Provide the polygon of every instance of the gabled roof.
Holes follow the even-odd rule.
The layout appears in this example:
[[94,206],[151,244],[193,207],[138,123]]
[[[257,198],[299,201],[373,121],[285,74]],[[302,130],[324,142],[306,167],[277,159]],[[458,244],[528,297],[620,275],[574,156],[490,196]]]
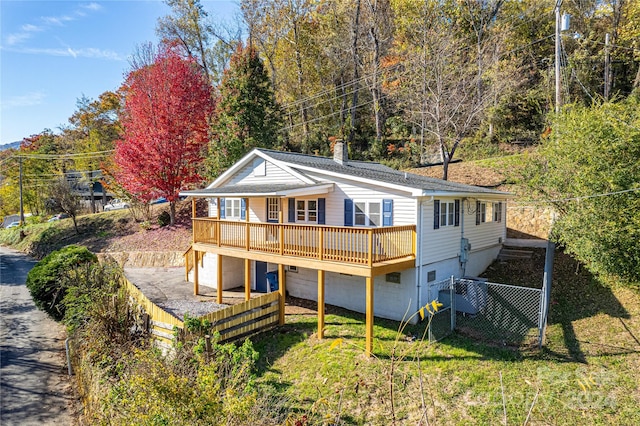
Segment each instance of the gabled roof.
[[[289,152],[285,152],[260,148],[255,148],[220,176],[205,189],[181,192],[181,194],[204,197],[223,196],[246,196],[250,197],[267,196],[286,196],[305,193],[325,193],[334,190],[325,187],[327,183],[321,184],[314,175],[323,175],[329,178],[333,177],[407,192],[414,196],[429,196],[498,197],[512,196],[511,194],[491,189],[469,185],[398,171],[380,163],[350,160],[341,164],[332,158]],[[271,184],[266,179],[264,184],[242,185],[224,185],[232,176],[256,157],[267,159],[300,179],[303,183],[285,185]]]
[[349,160],[348,162],[341,164],[337,162],[332,158],[296,153],[276,151],[258,148],[257,151],[280,162],[286,163],[291,167],[302,172],[311,171],[323,174],[340,175],[346,178],[355,178],[360,181],[365,180],[372,184],[405,188],[415,195],[442,195],[449,194],[480,195],[496,195],[507,196],[511,194],[500,191],[469,185],[398,171],[380,163]]

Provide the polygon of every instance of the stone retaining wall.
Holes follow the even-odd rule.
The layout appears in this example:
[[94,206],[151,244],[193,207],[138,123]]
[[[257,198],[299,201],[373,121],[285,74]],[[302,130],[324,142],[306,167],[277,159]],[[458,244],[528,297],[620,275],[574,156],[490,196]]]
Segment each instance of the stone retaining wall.
[[544,206],[531,206],[516,204],[507,204],[507,219],[508,237],[519,238],[535,237],[543,239],[547,239],[556,216],[556,212],[552,208]]
[[106,258],[109,257],[113,258],[120,266],[125,267],[184,267],[184,259],[183,252],[178,252],[174,251],[168,252],[156,252],[152,251],[146,252],[136,251],[138,252],[118,252],[96,253],[101,262]]

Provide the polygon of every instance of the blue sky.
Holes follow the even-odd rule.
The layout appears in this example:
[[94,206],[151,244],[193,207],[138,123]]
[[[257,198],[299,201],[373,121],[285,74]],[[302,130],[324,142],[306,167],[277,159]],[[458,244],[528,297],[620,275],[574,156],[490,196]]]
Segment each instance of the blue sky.
[[[0,0],[0,144],[10,143],[40,132],[47,128],[57,132],[59,126],[66,124],[76,108],[76,100],[83,95],[95,99],[106,90],[115,90],[120,86],[129,67],[128,59],[138,45],[149,41],[157,43],[155,28],[158,17],[167,15],[170,10],[161,0],[100,1]],[[234,1],[211,1],[203,0],[202,4],[210,16],[218,20],[231,20],[239,8]]]

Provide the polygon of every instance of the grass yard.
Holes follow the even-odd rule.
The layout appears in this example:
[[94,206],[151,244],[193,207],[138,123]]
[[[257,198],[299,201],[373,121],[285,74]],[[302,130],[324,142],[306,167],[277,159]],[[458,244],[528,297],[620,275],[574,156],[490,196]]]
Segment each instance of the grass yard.
[[[321,341],[315,337],[316,315],[288,316],[286,326],[254,339],[255,347],[260,353],[258,381],[273,401],[275,417],[279,411],[294,424],[367,424],[378,425],[399,424],[540,424],[577,425],[584,424],[640,425],[640,294],[637,289],[599,281],[562,253],[557,253],[551,311],[546,344],[542,350],[506,348],[454,334],[437,343],[429,344],[423,339],[425,324],[407,327],[399,334],[397,322],[375,319],[374,358],[363,358],[364,336],[364,315],[333,308],[326,318],[326,338]],[[495,281],[506,276],[519,277],[514,281],[532,279],[532,274],[523,272],[539,263],[544,256],[536,255],[527,265],[520,262],[496,263],[488,271],[490,281]]]

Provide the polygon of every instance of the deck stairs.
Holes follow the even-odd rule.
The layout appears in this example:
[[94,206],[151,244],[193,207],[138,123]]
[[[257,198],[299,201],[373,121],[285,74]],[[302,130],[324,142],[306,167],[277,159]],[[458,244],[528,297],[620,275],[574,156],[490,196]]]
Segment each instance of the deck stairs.
[[506,246],[501,249],[497,259],[501,261],[514,260],[531,259],[534,251],[518,247],[512,247]]

